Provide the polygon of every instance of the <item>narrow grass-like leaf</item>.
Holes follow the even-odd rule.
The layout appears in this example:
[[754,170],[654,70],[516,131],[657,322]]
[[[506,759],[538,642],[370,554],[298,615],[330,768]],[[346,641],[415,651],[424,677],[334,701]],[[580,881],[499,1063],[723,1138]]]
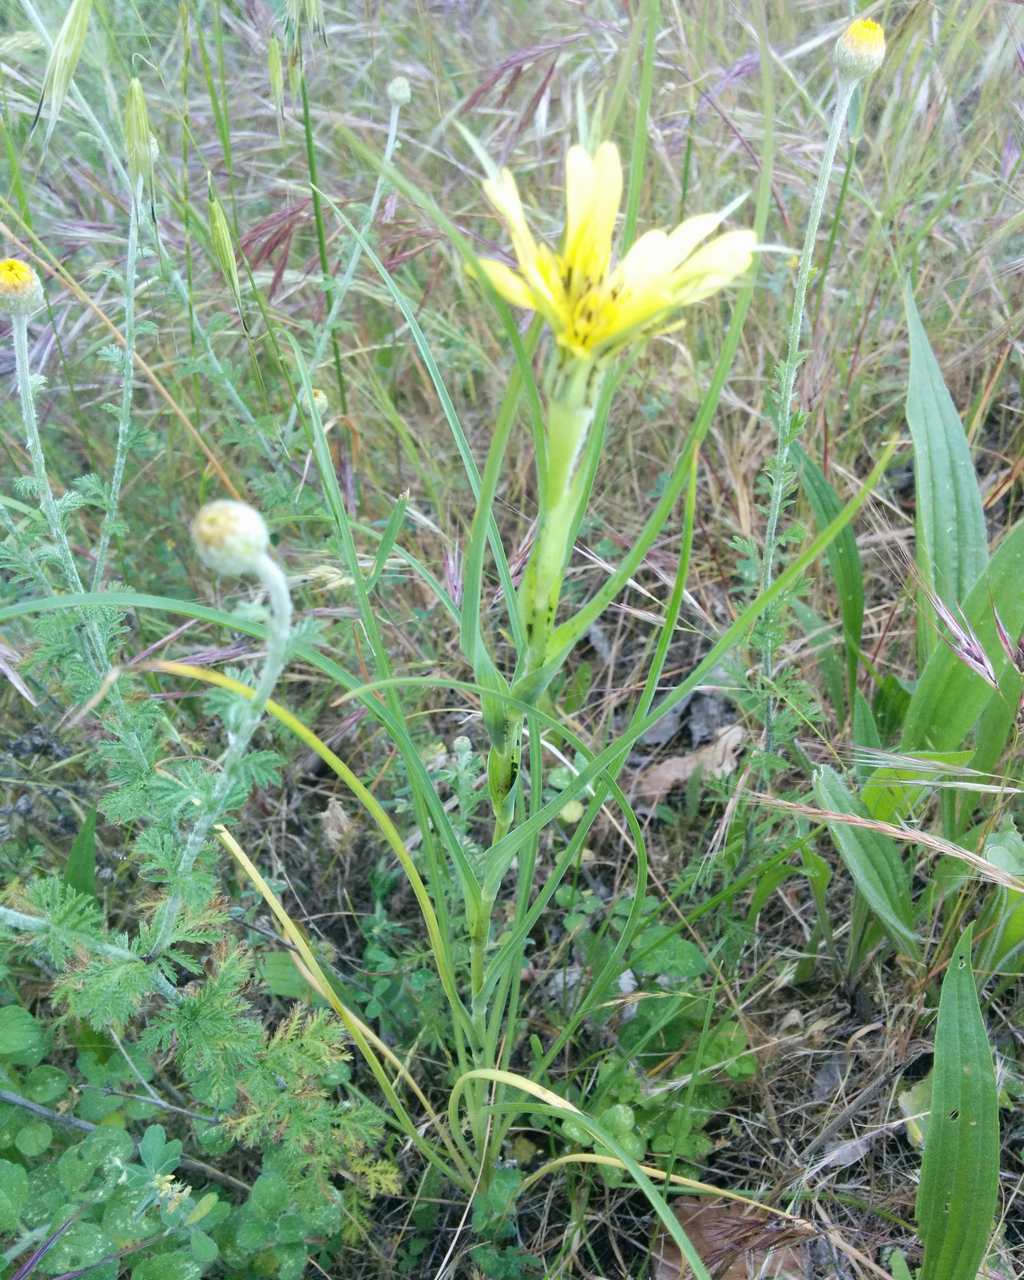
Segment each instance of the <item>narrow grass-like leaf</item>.
[[972,927],[968,928],[954,950],[942,986],[936,1032],[931,1111],[917,1202],[919,1230],[925,1249],[921,1280],[976,1280],[987,1246],[997,1202],[999,1167],[999,1136],[997,1091],[992,1054],[981,1013],[971,962]]
[[[341,552],[353,582],[353,590],[361,622],[372,650],[377,671],[385,680],[391,674],[390,659],[374,604],[370,601],[369,590],[361,569],[350,521],[331,456],[322,420],[314,398],[308,367],[298,344],[291,334],[286,334],[310,412],[313,452],[319,473],[327,508],[332,518]],[[442,830],[449,855],[457,869],[467,907],[477,901],[478,887],[475,874],[458,839],[447,824]],[[394,741],[413,776],[413,758],[418,756],[395,691],[389,689],[385,696],[392,717]],[[432,870],[440,878],[441,871],[433,850],[433,836],[426,818],[425,794],[415,780],[412,785],[412,799],[424,840],[424,848],[435,864]],[[443,895],[438,893],[438,905],[445,923],[444,937],[448,934],[446,908]]]
[[588,763],[559,795],[545,804],[487,851],[497,861],[498,852],[510,861],[520,846],[551,821],[568,801],[579,797],[607,770],[617,771],[620,760],[645,733],[704,680],[717,663],[744,638],[756,620],[768,610],[776,600],[796,583],[841,530],[854,518],[885,472],[895,451],[896,442],[892,441],[884,450],[857,495],[846,504],[839,516],[801,551],[766,591],[753,600],[721,636],[682,682],[676,686],[645,716],[635,721]]
[[[312,645],[299,642],[293,645],[294,656],[307,662],[352,695],[385,729],[393,741],[407,752],[403,757],[413,788],[413,796],[422,798],[431,822],[448,848],[463,855],[449,817],[421,757],[411,742],[405,721],[371,690],[364,693],[364,682]],[[35,598],[0,607],[0,624],[15,618],[79,609],[148,609],[193,618],[264,640],[267,626],[249,618],[186,600],[128,591],[123,592],[94,592]],[[440,914],[443,904],[440,896],[435,904]]]
[[[302,960],[318,993],[331,1004],[377,1080],[391,1109],[394,1120],[426,1159],[459,1183],[461,1170],[447,1164],[415,1125],[381,1062],[383,1057],[415,1094],[427,1113],[436,1122],[427,1098],[408,1069],[388,1046],[340,1000],[334,985],[322,968],[302,932],[288,914],[260,872],[225,826],[215,828],[216,834],[248,876],[275,915],[285,934]],[[460,1162],[460,1152],[440,1124],[434,1126],[458,1166]]]
[[[363,236],[335,202],[325,197],[332,210],[355,239],[376,271],[401,312],[432,383],[464,466],[475,500],[480,501],[481,478],[468,440],[436,360],[409,302],[384,264]],[[492,515],[487,525],[488,539],[505,596],[509,604],[509,620],[518,648],[523,646],[522,624],[515,606],[515,589],[497,525]]]
[[[906,407],[915,453],[917,561],[926,583],[947,605],[963,601],[984,571],[988,560],[986,526],[971,454],[962,423],[945,384],[908,285],[904,293],[910,348],[910,365]],[[928,643],[922,651],[927,652],[933,640],[929,630]]]
[[[630,159],[629,177],[622,237],[621,252],[625,253],[635,240],[650,126],[649,117],[653,86],[653,71],[656,42],[660,26],[661,9],[660,0],[647,0],[644,9],[644,50],[641,63],[639,89]],[[639,13],[635,21],[640,21]]]
[[847,682],[837,629],[802,600],[794,600],[790,606],[803,633],[807,653],[817,664],[824,690],[839,721],[843,720],[846,712],[847,692]]
[[[926,749],[945,751],[958,749],[991,700],[999,696],[981,678],[963,664],[946,644],[941,644],[931,654],[907,708],[899,751],[909,753]],[[1016,636],[1024,625],[1024,592],[1020,591],[1024,576],[1024,524],[1018,524],[1001,542],[984,573],[964,602],[963,613],[986,651],[998,679],[1002,679],[1009,664],[999,645],[992,609],[994,603],[1010,633]]]
[[398,499],[389,517],[379,545],[373,569],[367,581],[367,595],[371,594],[377,585],[404,521],[408,504],[408,494],[403,494]]
[[[407,878],[421,911],[441,981],[455,1016],[468,1017],[458,994],[454,973],[433,902],[415,864],[391,818],[373,794],[343,760],[285,706],[269,698],[265,709],[326,763],[367,811],[392,849]],[[227,689],[241,697],[251,699],[255,692],[227,675],[182,663],[159,661],[151,664],[149,668],[207,683]]]
[[[828,823],[830,832],[843,860],[863,898],[898,948],[915,960],[919,955],[919,943],[912,926],[912,908],[908,879],[901,855],[892,840],[875,831],[838,822]],[[815,794],[821,807],[834,812],[866,817],[866,810],[851,794],[842,779],[832,768],[825,766],[816,775],[814,785]]]
[[[847,657],[847,677],[851,700],[855,687],[863,625],[864,603],[863,577],[856,537],[852,528],[848,527],[835,539],[825,554],[838,592]],[[800,468],[806,496],[811,507],[816,527],[820,531],[838,514],[842,507],[839,497],[819,466],[796,441],[793,447],[796,460]]]
[[520,1089],[542,1105],[523,1103],[522,1110],[542,1111],[560,1118],[568,1117],[581,1126],[625,1168],[689,1263],[696,1280],[710,1280],[710,1275],[668,1204],[641,1167],[603,1127],[562,1097],[527,1077],[510,1072],[484,1068],[467,1072],[456,1081],[449,1096],[449,1126],[452,1133],[459,1132],[459,1101],[468,1084],[478,1080]]

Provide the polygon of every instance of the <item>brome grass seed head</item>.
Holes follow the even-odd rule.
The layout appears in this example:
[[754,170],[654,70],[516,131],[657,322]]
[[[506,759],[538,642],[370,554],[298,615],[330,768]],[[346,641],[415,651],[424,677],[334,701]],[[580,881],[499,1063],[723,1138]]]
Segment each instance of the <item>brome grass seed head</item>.
[[882,64],[885,54],[885,43],[884,30],[878,22],[870,19],[857,19],[850,24],[836,42],[834,54],[837,67],[841,75],[848,79],[859,80],[877,71]]
[[285,21],[286,33],[290,44],[295,45],[301,42],[304,31],[309,30],[314,37],[322,41],[326,41],[326,33],[322,0],[286,0],[286,16]]
[[138,78],[133,78],[129,85],[125,103],[124,128],[128,170],[134,189],[141,178],[146,188],[151,187],[153,180],[154,150],[146,102],[141,83]]
[[208,183],[208,205],[212,250],[216,261],[231,291],[236,308],[240,313],[242,309],[240,283],[231,231],[221,203],[214,189],[211,177]]
[[70,88],[85,41],[92,7],[92,0],[72,0],[53,44],[45,75],[40,106],[48,105],[49,115],[45,138],[47,144],[60,117],[64,101]]
[[284,79],[283,64],[280,43],[276,35],[272,35],[268,43],[267,54],[267,61],[268,75],[271,95],[275,110],[279,116],[283,113],[284,91]]
[[12,316],[28,316],[43,304],[43,293],[41,283],[35,270],[28,263],[16,258],[0,259],[0,310]]
[[566,163],[566,226],[561,253],[535,241],[526,220],[515,180],[507,169],[484,183],[484,192],[509,229],[519,271],[493,259],[480,259],[480,267],[493,287],[511,305],[541,312],[563,349],[584,362],[614,353],[629,343],[676,327],[675,312],[720,290],[749,268],[756,243],[753,231],[736,229],[710,239],[730,210],[691,217],[671,231],[652,230],[639,237],[618,264],[612,265],[612,242],[622,191],[622,167],[615,144],[602,142],[592,157],[583,146],[570,146]]
[[217,573],[226,576],[239,576],[259,573],[270,546],[269,532],[261,514],[248,504],[228,499],[220,499],[204,505],[192,521],[191,532],[195,547],[202,560]]

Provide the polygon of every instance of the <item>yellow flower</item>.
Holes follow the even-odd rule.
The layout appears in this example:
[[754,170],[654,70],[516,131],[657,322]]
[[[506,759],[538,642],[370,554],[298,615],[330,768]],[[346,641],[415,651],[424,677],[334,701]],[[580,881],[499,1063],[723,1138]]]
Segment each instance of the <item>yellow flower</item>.
[[756,242],[752,230],[729,231],[708,241],[729,211],[689,218],[672,231],[652,230],[639,237],[619,263],[612,267],[612,242],[622,191],[622,170],[616,145],[603,141],[593,157],[580,145],[569,148],[566,165],[566,228],[561,254],[534,240],[524,214],[515,180],[507,169],[484,184],[484,192],[509,229],[519,270],[515,271],[497,260],[481,259],[480,267],[499,294],[514,306],[539,311],[551,327],[560,346],[583,361],[610,354],[629,342],[672,327],[672,313],[720,290],[748,268]]
[[42,286],[34,269],[22,260],[14,258],[0,259],[0,311],[5,311],[11,315],[27,315],[36,310],[43,302]]
[[852,22],[835,43],[835,60],[840,72],[853,79],[860,79],[878,70],[884,60],[885,52],[884,30],[880,24],[870,19],[859,19]]

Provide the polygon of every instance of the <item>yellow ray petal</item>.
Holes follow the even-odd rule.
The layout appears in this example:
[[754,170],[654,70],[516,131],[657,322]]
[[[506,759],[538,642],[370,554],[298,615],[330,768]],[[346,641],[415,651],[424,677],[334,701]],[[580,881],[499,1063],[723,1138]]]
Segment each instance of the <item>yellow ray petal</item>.
[[536,246],[525,216],[515,180],[508,169],[502,169],[498,178],[485,180],[483,187],[485,194],[508,227],[520,267],[525,270],[536,256]]
[[526,277],[528,283],[543,304],[542,308],[559,317],[557,327],[568,322],[569,305],[562,277],[562,265],[559,259],[546,244],[540,243],[538,247],[532,270]]
[[574,291],[582,293],[603,278],[609,268],[612,238],[622,192],[622,171],[617,148],[613,143],[603,142],[592,160],[578,147],[570,148],[566,171],[567,229],[564,258],[566,266],[571,272]]
[[662,230],[651,230],[639,237],[618,265],[610,281],[610,286],[631,289],[641,288],[651,281],[664,276],[678,264],[678,260],[670,262],[670,237]]
[[690,305],[714,293],[748,269],[756,243],[754,232],[749,230],[736,230],[719,236],[690,257],[675,273],[673,279],[674,305]]
[[671,259],[670,270],[680,265],[693,253],[697,246],[716,230],[728,214],[729,210],[723,210],[716,213],[698,215],[685,220],[676,227],[669,235],[669,251]]
[[565,172],[566,210],[565,243],[565,255],[567,260],[572,261],[578,249],[580,235],[589,217],[593,189],[594,167],[593,160],[584,147],[573,144],[567,154]]
[[614,143],[604,141],[598,148],[595,159],[594,190],[592,200],[592,222],[591,235],[594,259],[592,268],[596,279],[602,277],[607,271],[611,259],[612,239],[622,194],[622,171],[618,150]]
[[627,336],[646,331],[648,327],[677,306],[674,294],[664,279],[644,289],[624,294],[614,306],[605,310],[592,335],[592,343],[595,348],[607,348],[618,343]]
[[537,301],[533,293],[523,278],[503,263],[494,259],[480,258],[479,263],[480,271],[488,280],[501,297],[514,306],[529,309],[537,309]]

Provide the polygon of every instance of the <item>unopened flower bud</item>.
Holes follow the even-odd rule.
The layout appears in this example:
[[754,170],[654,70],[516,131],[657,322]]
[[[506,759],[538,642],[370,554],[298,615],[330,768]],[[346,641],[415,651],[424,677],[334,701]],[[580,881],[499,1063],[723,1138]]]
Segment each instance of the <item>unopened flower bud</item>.
[[27,316],[39,308],[43,302],[43,292],[39,277],[31,266],[19,259],[13,258],[0,259],[0,311],[13,316]]
[[841,76],[851,80],[859,80],[877,71],[883,62],[885,54],[885,43],[884,30],[880,24],[870,19],[859,19],[852,22],[837,40],[834,53],[836,64]]
[[321,419],[326,415],[329,407],[329,402],[326,393],[319,388],[313,387],[307,402],[311,405],[310,411],[315,410]]
[[411,86],[406,76],[396,76],[388,85],[387,92],[389,100],[396,106],[404,106],[411,100]]
[[270,543],[268,530],[260,513],[247,504],[233,500],[223,499],[211,502],[202,507],[193,520],[191,527],[193,541],[202,560],[218,574],[230,576],[258,573],[267,554]]

